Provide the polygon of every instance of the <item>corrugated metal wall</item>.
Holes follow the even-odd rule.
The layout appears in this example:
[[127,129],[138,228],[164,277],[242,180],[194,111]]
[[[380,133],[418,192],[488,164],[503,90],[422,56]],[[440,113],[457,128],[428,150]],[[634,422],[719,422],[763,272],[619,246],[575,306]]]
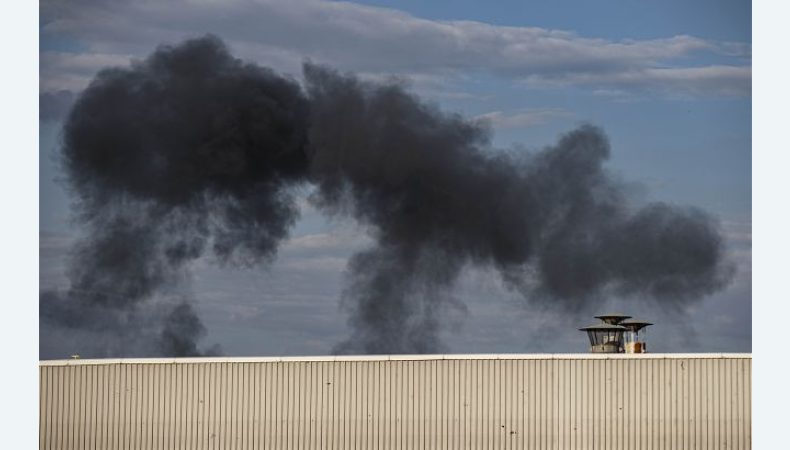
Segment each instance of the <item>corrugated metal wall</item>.
[[515,355],[414,357],[294,359],[116,360],[41,362],[40,373],[40,448],[56,450],[89,449],[469,449],[670,449],[743,449],[751,447],[751,357],[747,355],[613,355]]

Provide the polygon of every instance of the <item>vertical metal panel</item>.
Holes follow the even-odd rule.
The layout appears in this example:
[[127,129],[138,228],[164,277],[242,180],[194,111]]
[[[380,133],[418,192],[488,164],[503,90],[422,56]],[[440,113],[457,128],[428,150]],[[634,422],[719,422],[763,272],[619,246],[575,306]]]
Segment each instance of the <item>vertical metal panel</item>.
[[751,359],[749,355],[645,355],[638,357],[592,357],[581,355],[449,356],[410,358],[249,359],[82,361],[41,363],[40,372],[40,449],[64,450],[93,449],[435,449],[610,448],[614,449],[717,448],[747,449],[751,447]]

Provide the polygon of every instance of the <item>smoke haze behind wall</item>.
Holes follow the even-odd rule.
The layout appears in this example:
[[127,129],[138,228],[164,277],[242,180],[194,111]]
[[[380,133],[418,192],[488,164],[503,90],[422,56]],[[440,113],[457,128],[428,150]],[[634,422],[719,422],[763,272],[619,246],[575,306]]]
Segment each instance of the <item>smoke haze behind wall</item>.
[[64,125],[61,159],[75,203],[75,216],[85,232],[71,254],[68,291],[41,293],[42,354],[48,345],[100,336],[109,343],[92,350],[98,357],[134,354],[181,356],[217,352],[200,348],[199,340],[206,331],[190,305],[189,284],[190,264],[207,253],[228,267],[268,265],[298,218],[294,190],[309,184],[316,188],[311,200],[326,215],[352,216],[369,230],[376,244],[350,258],[343,303],[353,333],[335,348],[339,353],[426,353],[444,350],[438,338],[446,309],[460,307],[451,290],[464,266],[494,267],[508,286],[530,303],[570,310],[589,309],[611,294],[681,307],[723,287],[731,275],[715,220],[699,209],[656,203],[635,207],[626,202],[623,185],[604,168],[611,151],[603,131],[588,124],[566,134],[555,145],[534,153],[493,150],[487,125],[442,111],[396,85],[363,82],[325,67],[305,64],[303,85],[270,70],[233,58],[219,38],[209,36],[172,47],[161,47],[144,61],[101,71],[76,101]]

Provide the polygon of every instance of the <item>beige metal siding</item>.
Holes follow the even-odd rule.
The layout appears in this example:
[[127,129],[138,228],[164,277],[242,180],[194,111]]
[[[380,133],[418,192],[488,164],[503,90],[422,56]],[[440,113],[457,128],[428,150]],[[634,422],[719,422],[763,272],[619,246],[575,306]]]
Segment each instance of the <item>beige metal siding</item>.
[[113,360],[41,362],[40,371],[40,448],[55,450],[100,449],[427,449],[623,449],[718,448],[747,449],[751,447],[751,356],[705,354],[701,355],[503,355],[359,358],[240,358],[193,360]]

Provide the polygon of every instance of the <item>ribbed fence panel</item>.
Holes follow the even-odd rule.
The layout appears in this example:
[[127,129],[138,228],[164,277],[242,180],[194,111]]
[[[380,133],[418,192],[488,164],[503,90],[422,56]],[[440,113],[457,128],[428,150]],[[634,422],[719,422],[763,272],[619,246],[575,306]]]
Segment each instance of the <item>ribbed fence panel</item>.
[[40,450],[186,449],[216,450],[225,449],[427,449],[699,449],[712,448],[749,449],[751,445],[751,356],[747,354],[639,355],[455,355],[301,358],[235,358],[47,361],[40,364]]

